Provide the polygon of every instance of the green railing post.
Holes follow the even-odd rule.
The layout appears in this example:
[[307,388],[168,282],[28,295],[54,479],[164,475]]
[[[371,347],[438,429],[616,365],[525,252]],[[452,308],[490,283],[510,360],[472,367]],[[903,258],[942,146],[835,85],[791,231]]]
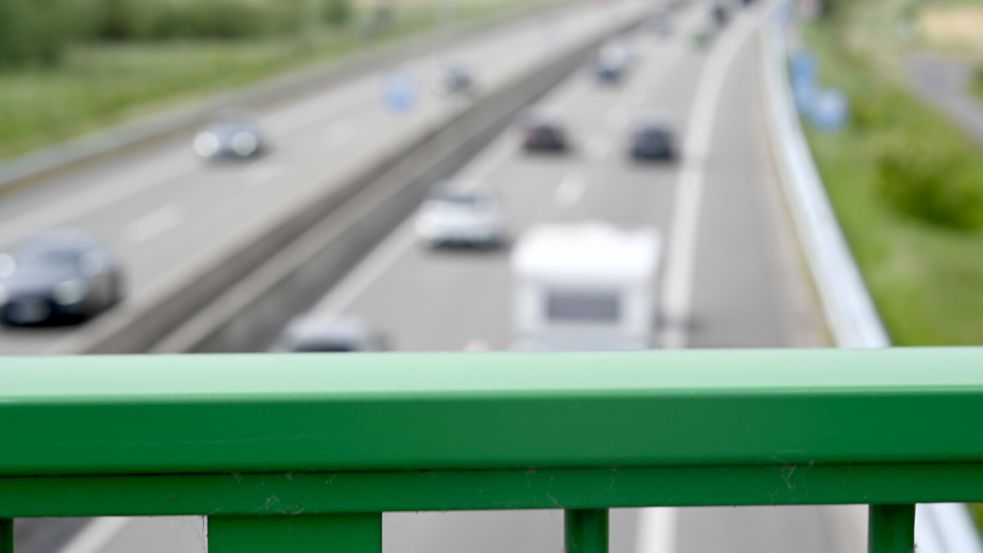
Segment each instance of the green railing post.
[[585,509],[583,510],[565,510],[565,523],[566,553],[608,553],[608,509]]
[[9,518],[0,519],[0,553],[13,553],[14,549],[13,543],[14,531],[14,520]]
[[243,553],[281,551],[287,553],[382,553],[382,517],[381,513],[364,514],[301,515],[289,516],[223,517],[208,517],[208,553]]
[[869,509],[868,548],[869,553],[913,553],[914,545],[915,505],[870,505]]

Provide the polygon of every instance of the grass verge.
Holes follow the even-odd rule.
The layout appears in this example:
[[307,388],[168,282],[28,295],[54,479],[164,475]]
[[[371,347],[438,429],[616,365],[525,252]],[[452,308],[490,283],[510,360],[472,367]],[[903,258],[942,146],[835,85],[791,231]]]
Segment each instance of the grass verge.
[[[241,85],[294,68],[343,56],[359,49],[429,31],[433,28],[435,17],[432,7],[408,6],[395,11],[391,26],[369,40],[360,34],[358,23],[341,28],[324,27],[303,37],[272,37],[249,40],[190,40],[155,43],[81,44],[71,47],[63,64],[54,69],[30,68],[0,72],[0,159],[5,158],[218,91]],[[457,7],[453,21],[459,25],[489,18],[525,6],[521,0],[497,0]],[[367,9],[360,12],[357,19],[367,17]]]
[[959,133],[945,117],[912,96],[905,88],[872,66],[860,53],[846,49],[831,24],[819,24],[807,30],[805,39],[820,59],[824,82],[843,88],[854,102],[852,123],[844,132],[833,134],[807,131],[810,145],[842,226],[894,343],[905,345],[979,344],[983,335],[983,229],[958,229],[924,222],[897,211],[878,190],[880,178],[877,158],[885,142],[927,136],[938,149],[959,160],[959,168],[943,167],[953,173],[941,176],[945,179],[979,178],[983,173],[983,150]]

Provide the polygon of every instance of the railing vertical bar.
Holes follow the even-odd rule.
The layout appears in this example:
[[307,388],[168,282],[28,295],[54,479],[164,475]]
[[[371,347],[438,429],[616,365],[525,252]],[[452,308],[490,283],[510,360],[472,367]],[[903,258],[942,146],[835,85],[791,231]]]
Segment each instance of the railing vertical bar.
[[585,509],[583,510],[566,510],[565,515],[565,527],[566,553],[608,553],[608,518],[609,514],[607,509]]
[[382,553],[382,517],[381,513],[363,514],[299,515],[231,517],[208,517],[208,553],[268,553],[272,551],[281,551],[287,553],[323,553],[327,551],[339,553]]
[[14,545],[13,541],[14,537],[14,520],[11,518],[0,518],[0,553],[13,553],[14,549]]
[[869,511],[868,548],[869,553],[914,553],[914,543],[915,505],[870,505]]

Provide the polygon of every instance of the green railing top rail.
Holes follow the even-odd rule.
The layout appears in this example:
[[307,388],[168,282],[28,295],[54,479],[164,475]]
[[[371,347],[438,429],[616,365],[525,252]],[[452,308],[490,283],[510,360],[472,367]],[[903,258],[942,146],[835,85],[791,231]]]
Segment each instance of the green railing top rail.
[[251,472],[554,468],[889,463],[977,463],[983,461],[983,348],[954,349],[726,351],[572,354],[466,354],[150,356],[11,358],[0,360],[3,385],[0,390],[0,475],[167,474]]
[[381,511],[556,508],[567,509],[567,546],[570,553],[605,553],[608,508],[650,506],[870,503],[870,551],[911,552],[915,502],[983,500],[983,348],[946,349],[721,351],[573,354],[494,354],[272,355],[0,358],[0,553],[12,552],[11,523],[13,517],[208,514],[209,550],[214,553],[262,551],[321,551],[328,540],[340,551],[381,551]]

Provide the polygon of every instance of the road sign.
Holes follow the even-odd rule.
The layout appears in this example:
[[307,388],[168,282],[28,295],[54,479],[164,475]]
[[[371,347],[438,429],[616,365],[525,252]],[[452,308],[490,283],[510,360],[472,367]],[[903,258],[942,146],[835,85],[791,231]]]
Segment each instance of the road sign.
[[826,131],[839,131],[848,121],[849,106],[847,96],[843,91],[833,88],[827,88],[820,91],[815,97],[810,115],[812,123],[819,129]]
[[410,111],[415,107],[418,97],[418,86],[415,80],[408,74],[404,72],[395,72],[386,77],[383,87],[383,101],[387,108],[396,113],[404,113]]

